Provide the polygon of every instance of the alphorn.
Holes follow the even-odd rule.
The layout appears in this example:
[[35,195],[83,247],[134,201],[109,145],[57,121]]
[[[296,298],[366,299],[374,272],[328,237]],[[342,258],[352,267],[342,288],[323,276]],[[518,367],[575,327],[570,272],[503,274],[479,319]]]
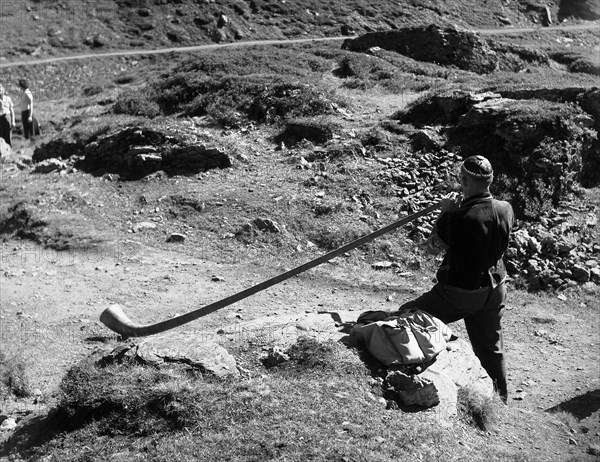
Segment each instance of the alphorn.
[[366,235],[324,255],[256,285],[223,299],[190,312],[155,324],[142,325],[132,322],[126,315],[120,305],[113,305],[104,310],[100,317],[100,321],[110,329],[124,337],[136,337],[152,335],[183,325],[241,300],[321,264],[394,230],[403,225],[411,222],[441,207],[441,201],[435,204]]

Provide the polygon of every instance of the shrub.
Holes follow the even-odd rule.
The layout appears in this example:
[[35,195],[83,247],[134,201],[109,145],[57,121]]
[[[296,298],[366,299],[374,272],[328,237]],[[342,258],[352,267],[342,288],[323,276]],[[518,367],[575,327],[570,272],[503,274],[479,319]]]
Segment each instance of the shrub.
[[148,97],[147,93],[133,93],[126,96],[122,95],[120,99],[117,100],[113,106],[113,111],[117,114],[124,114],[149,117],[152,118],[162,114],[159,105],[154,101]]
[[123,75],[115,78],[114,81],[117,84],[126,84],[134,82],[136,79],[136,77],[131,75]]
[[[338,226],[323,226],[317,229],[308,232],[307,235],[310,240],[326,251],[331,251],[351,242],[369,233],[370,231],[367,226],[367,225],[361,222],[348,222]],[[315,223],[316,226],[323,223]]]
[[600,62],[595,62],[584,58],[580,58],[569,64],[567,68],[569,72],[580,73],[585,73],[600,76]]
[[498,397],[483,395],[481,393],[466,387],[461,387],[458,391],[458,403],[459,413],[464,420],[482,430],[487,431],[491,429],[497,421],[500,413],[499,410],[502,405]]
[[557,51],[550,54],[551,58],[558,62],[567,65],[568,72],[579,73],[584,73],[594,75],[600,75],[600,60],[596,54],[585,54],[581,52],[568,50],[570,51]]
[[97,95],[103,92],[103,87],[100,85],[91,85],[93,86],[86,87],[82,90],[84,95],[89,97]]
[[26,367],[22,359],[16,356],[12,357],[7,357],[4,353],[0,352],[0,398],[5,398],[9,395],[13,395],[17,397],[28,397],[31,393],[30,384],[26,372]]
[[276,136],[274,140],[278,144],[283,142],[287,145],[294,145],[303,140],[307,140],[317,144],[321,144],[331,140],[336,132],[339,131],[340,127],[336,120],[327,116],[320,117],[294,119],[287,122],[283,132]]
[[127,364],[102,368],[88,363],[84,363],[74,367],[67,372],[60,385],[60,399],[56,410],[65,417],[64,421],[69,431],[85,426],[93,421],[97,421],[100,434],[133,434],[142,435],[153,434],[163,431],[172,431],[197,424],[201,418],[199,409],[204,389],[211,387],[201,380],[195,381],[185,378],[176,372],[170,373],[161,372],[151,368]]

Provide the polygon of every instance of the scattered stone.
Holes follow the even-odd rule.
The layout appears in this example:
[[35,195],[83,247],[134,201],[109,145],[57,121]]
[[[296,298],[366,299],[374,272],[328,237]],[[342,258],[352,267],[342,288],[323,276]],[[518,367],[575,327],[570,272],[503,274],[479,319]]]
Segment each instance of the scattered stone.
[[274,221],[270,219],[264,218],[256,218],[253,223],[259,231],[266,231],[274,233],[281,233],[281,230],[278,224]]
[[587,452],[592,455],[599,456],[600,456],[600,445],[598,444],[590,444]]
[[352,26],[345,24],[341,26],[340,31],[342,35],[346,36],[350,36],[355,35],[356,32]]
[[173,242],[184,242],[186,238],[187,237],[183,234],[179,233],[173,233],[168,237],[166,242],[172,243]]
[[372,264],[371,265],[372,268],[376,270],[383,270],[392,268],[397,265],[393,262],[389,261],[379,261],[381,262],[376,262]]
[[228,24],[229,22],[229,21],[228,17],[224,14],[220,14],[217,20],[217,26],[218,28],[222,28]]
[[33,170],[34,173],[49,173],[55,171],[62,171],[67,169],[68,167],[66,163],[58,159],[54,158],[50,158],[42,161],[37,164],[36,165]]
[[580,264],[576,264],[571,267],[572,276],[574,280],[578,282],[585,283],[589,281],[591,276],[590,269]]
[[132,227],[133,232],[137,233],[142,231],[156,229],[157,227],[158,226],[154,223],[148,222],[141,222],[136,224]]
[[261,360],[264,366],[268,368],[275,367],[284,363],[290,360],[289,355],[280,347],[275,346],[270,348],[269,349],[266,356]]
[[15,419],[10,417],[4,420],[0,425],[0,431],[9,431],[14,429],[17,427],[17,423]]
[[98,34],[93,37],[92,41],[92,45],[94,48],[98,48],[103,47],[109,43],[108,38],[101,34]]

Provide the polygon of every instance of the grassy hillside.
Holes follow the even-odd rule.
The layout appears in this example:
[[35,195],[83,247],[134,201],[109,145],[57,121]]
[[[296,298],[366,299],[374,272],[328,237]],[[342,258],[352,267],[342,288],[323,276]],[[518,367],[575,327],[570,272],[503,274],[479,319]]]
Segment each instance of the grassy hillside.
[[[598,127],[597,49],[600,31],[541,30],[500,35],[468,35],[464,54],[478,63],[483,49],[487,65],[471,68],[437,60],[394,47],[370,46],[360,52],[343,47],[341,41],[232,47],[191,53],[92,58],[3,68],[0,72],[12,95],[19,77],[30,79],[44,135],[30,143],[15,130],[13,152],[0,160],[0,233],[3,259],[0,274],[0,421],[15,418],[16,430],[0,433],[1,460],[250,460],[383,461],[404,459],[514,461],[595,460],[599,452],[598,346],[599,246]],[[457,165],[470,149],[492,155],[499,176],[493,193],[514,200],[520,214],[510,246],[510,298],[505,317],[510,406],[461,391],[458,416],[447,415],[444,409],[405,409],[385,393],[381,365],[337,342],[297,340],[288,351],[289,363],[270,369],[260,359],[271,346],[267,327],[234,338],[222,333],[243,328],[242,322],[308,313],[392,309],[430,287],[437,261],[422,249],[434,216],[424,217],[302,275],[181,328],[198,340],[209,336],[235,356],[241,376],[222,380],[200,371],[158,370],[129,363],[104,367],[89,362],[97,353],[129,345],[97,321],[101,310],[117,302],[142,323],[167,319],[239,292],[430,205],[456,187]],[[277,38],[318,37],[389,30],[413,24],[454,24],[465,28],[539,24],[542,9],[532,2],[476,1],[344,2],[272,1],[204,2],[14,2],[3,4],[0,52],[5,61],[116,49],[132,49]],[[507,98],[497,106],[477,103],[501,96]],[[451,328],[465,339],[464,328],[457,322]]]
[[[15,0],[3,3],[0,18],[1,59],[8,60],[112,49],[149,48],[247,40],[315,37],[356,34],[417,24],[455,25],[466,28],[491,28],[511,26],[537,25],[546,14],[545,8],[528,0],[507,2],[499,0],[486,1],[484,9],[476,0],[460,1],[414,0],[401,2],[356,0],[340,2],[258,0],[246,1],[241,0],[156,2],[145,0],[102,1],[83,0],[75,2]],[[557,21],[558,5],[550,6],[555,23]]]

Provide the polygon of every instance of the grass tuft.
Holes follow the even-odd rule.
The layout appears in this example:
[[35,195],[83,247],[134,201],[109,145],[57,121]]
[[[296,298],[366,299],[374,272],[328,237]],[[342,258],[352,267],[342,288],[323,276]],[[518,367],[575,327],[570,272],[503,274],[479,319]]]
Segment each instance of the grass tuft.
[[12,395],[19,398],[27,397],[31,395],[31,389],[29,379],[26,371],[27,369],[25,364],[20,356],[8,356],[4,353],[0,352],[0,398],[5,399]]
[[459,413],[463,420],[484,431],[490,431],[498,422],[500,410],[503,405],[500,400],[496,395],[490,396],[485,395],[475,390],[465,387],[459,389],[458,394],[458,403]]

